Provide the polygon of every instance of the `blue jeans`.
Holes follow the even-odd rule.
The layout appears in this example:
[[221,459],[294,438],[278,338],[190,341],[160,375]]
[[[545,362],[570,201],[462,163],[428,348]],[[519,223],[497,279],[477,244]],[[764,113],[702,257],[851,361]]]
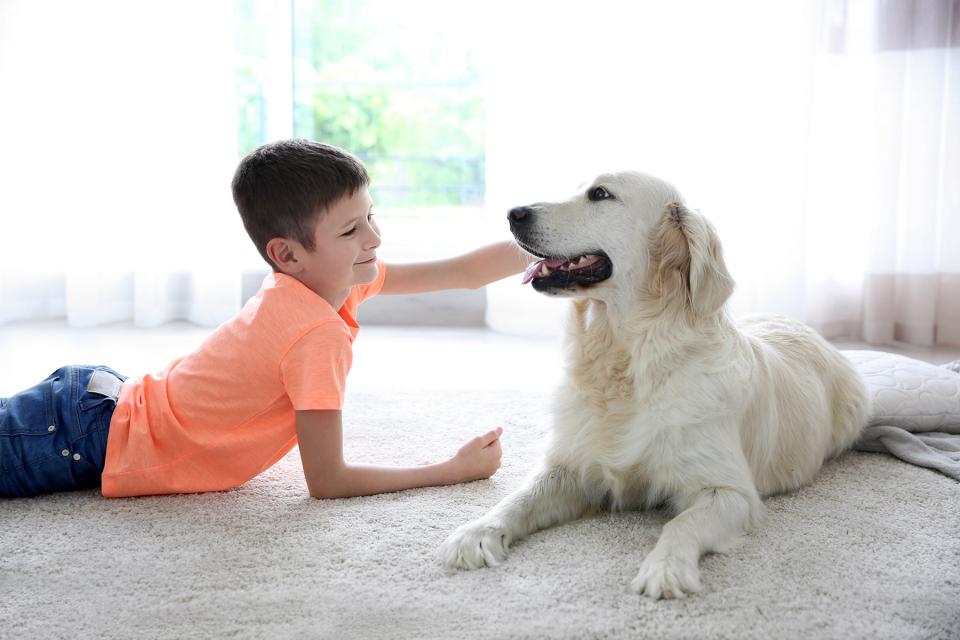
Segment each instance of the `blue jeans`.
[[109,424],[115,408],[120,384],[125,378],[111,369],[101,366],[68,366],[57,370],[39,384],[8,398],[0,398],[0,497],[25,497],[50,492],[84,489],[99,486],[105,460]]

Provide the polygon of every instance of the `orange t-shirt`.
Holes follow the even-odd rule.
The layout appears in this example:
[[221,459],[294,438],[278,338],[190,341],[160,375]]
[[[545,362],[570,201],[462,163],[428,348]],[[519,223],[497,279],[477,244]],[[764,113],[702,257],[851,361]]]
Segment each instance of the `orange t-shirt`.
[[110,425],[102,487],[103,496],[112,497],[214,491],[236,487],[259,474],[280,460],[297,443],[295,411],[341,409],[345,382],[352,360],[352,342],[359,330],[354,314],[361,301],[380,292],[386,272],[382,262],[378,262],[378,278],[370,284],[354,287],[338,313],[321,297],[293,277],[277,273],[268,275],[256,296],[247,302],[239,314],[215,330],[195,352],[173,362],[162,372],[145,375],[124,384]]

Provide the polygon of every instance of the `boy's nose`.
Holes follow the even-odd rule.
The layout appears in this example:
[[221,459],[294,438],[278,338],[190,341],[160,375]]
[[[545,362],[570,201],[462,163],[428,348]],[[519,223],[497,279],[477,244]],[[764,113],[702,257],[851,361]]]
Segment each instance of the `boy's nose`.
[[367,244],[368,248],[374,249],[380,246],[382,241],[380,235],[379,230],[371,227],[371,234]]

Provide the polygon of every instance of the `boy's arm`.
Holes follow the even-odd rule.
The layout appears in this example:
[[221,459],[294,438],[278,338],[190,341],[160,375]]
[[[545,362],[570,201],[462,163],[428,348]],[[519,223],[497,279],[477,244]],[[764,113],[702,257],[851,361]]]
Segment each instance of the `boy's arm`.
[[443,260],[403,264],[390,263],[387,267],[381,294],[407,294],[460,288],[475,289],[508,276],[522,272],[535,258],[526,253],[511,241],[504,241],[485,246],[463,255]]
[[339,410],[296,411],[296,425],[303,469],[310,496],[318,498],[341,498],[397,491],[409,488],[452,484],[490,477],[499,468],[501,453],[499,437],[502,430],[498,429],[473,439],[463,446],[453,458],[443,463],[411,467],[397,467],[351,464],[344,461],[342,451],[342,416]]

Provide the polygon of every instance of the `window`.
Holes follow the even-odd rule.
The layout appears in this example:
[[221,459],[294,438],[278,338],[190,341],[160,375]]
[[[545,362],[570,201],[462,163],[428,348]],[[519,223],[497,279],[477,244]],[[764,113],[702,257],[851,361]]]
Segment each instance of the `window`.
[[[458,4],[428,1],[398,3],[385,0],[294,0],[285,10],[290,34],[286,41],[276,33],[285,28],[276,3],[259,0],[237,0],[237,17],[239,138],[242,155],[266,140],[290,135],[311,138],[340,146],[359,156],[371,171],[373,196],[379,215],[470,217],[478,213],[484,198],[484,106],[478,29]],[[289,60],[289,96],[282,95],[283,85],[276,84],[278,48],[287,45]],[[269,119],[275,109],[291,109],[290,133],[269,132]]]
[[[482,72],[480,9],[434,0],[236,0],[237,92],[240,154],[244,155],[263,142],[294,136],[314,139],[343,147],[360,157],[371,173],[371,192],[385,242],[378,253],[383,259],[401,261],[444,257],[476,247],[483,237],[482,216],[485,192],[485,95]],[[431,293],[402,300],[376,299],[363,306],[367,321],[397,323],[482,324],[485,297],[482,291]],[[243,297],[252,294],[265,266],[252,254]]]

